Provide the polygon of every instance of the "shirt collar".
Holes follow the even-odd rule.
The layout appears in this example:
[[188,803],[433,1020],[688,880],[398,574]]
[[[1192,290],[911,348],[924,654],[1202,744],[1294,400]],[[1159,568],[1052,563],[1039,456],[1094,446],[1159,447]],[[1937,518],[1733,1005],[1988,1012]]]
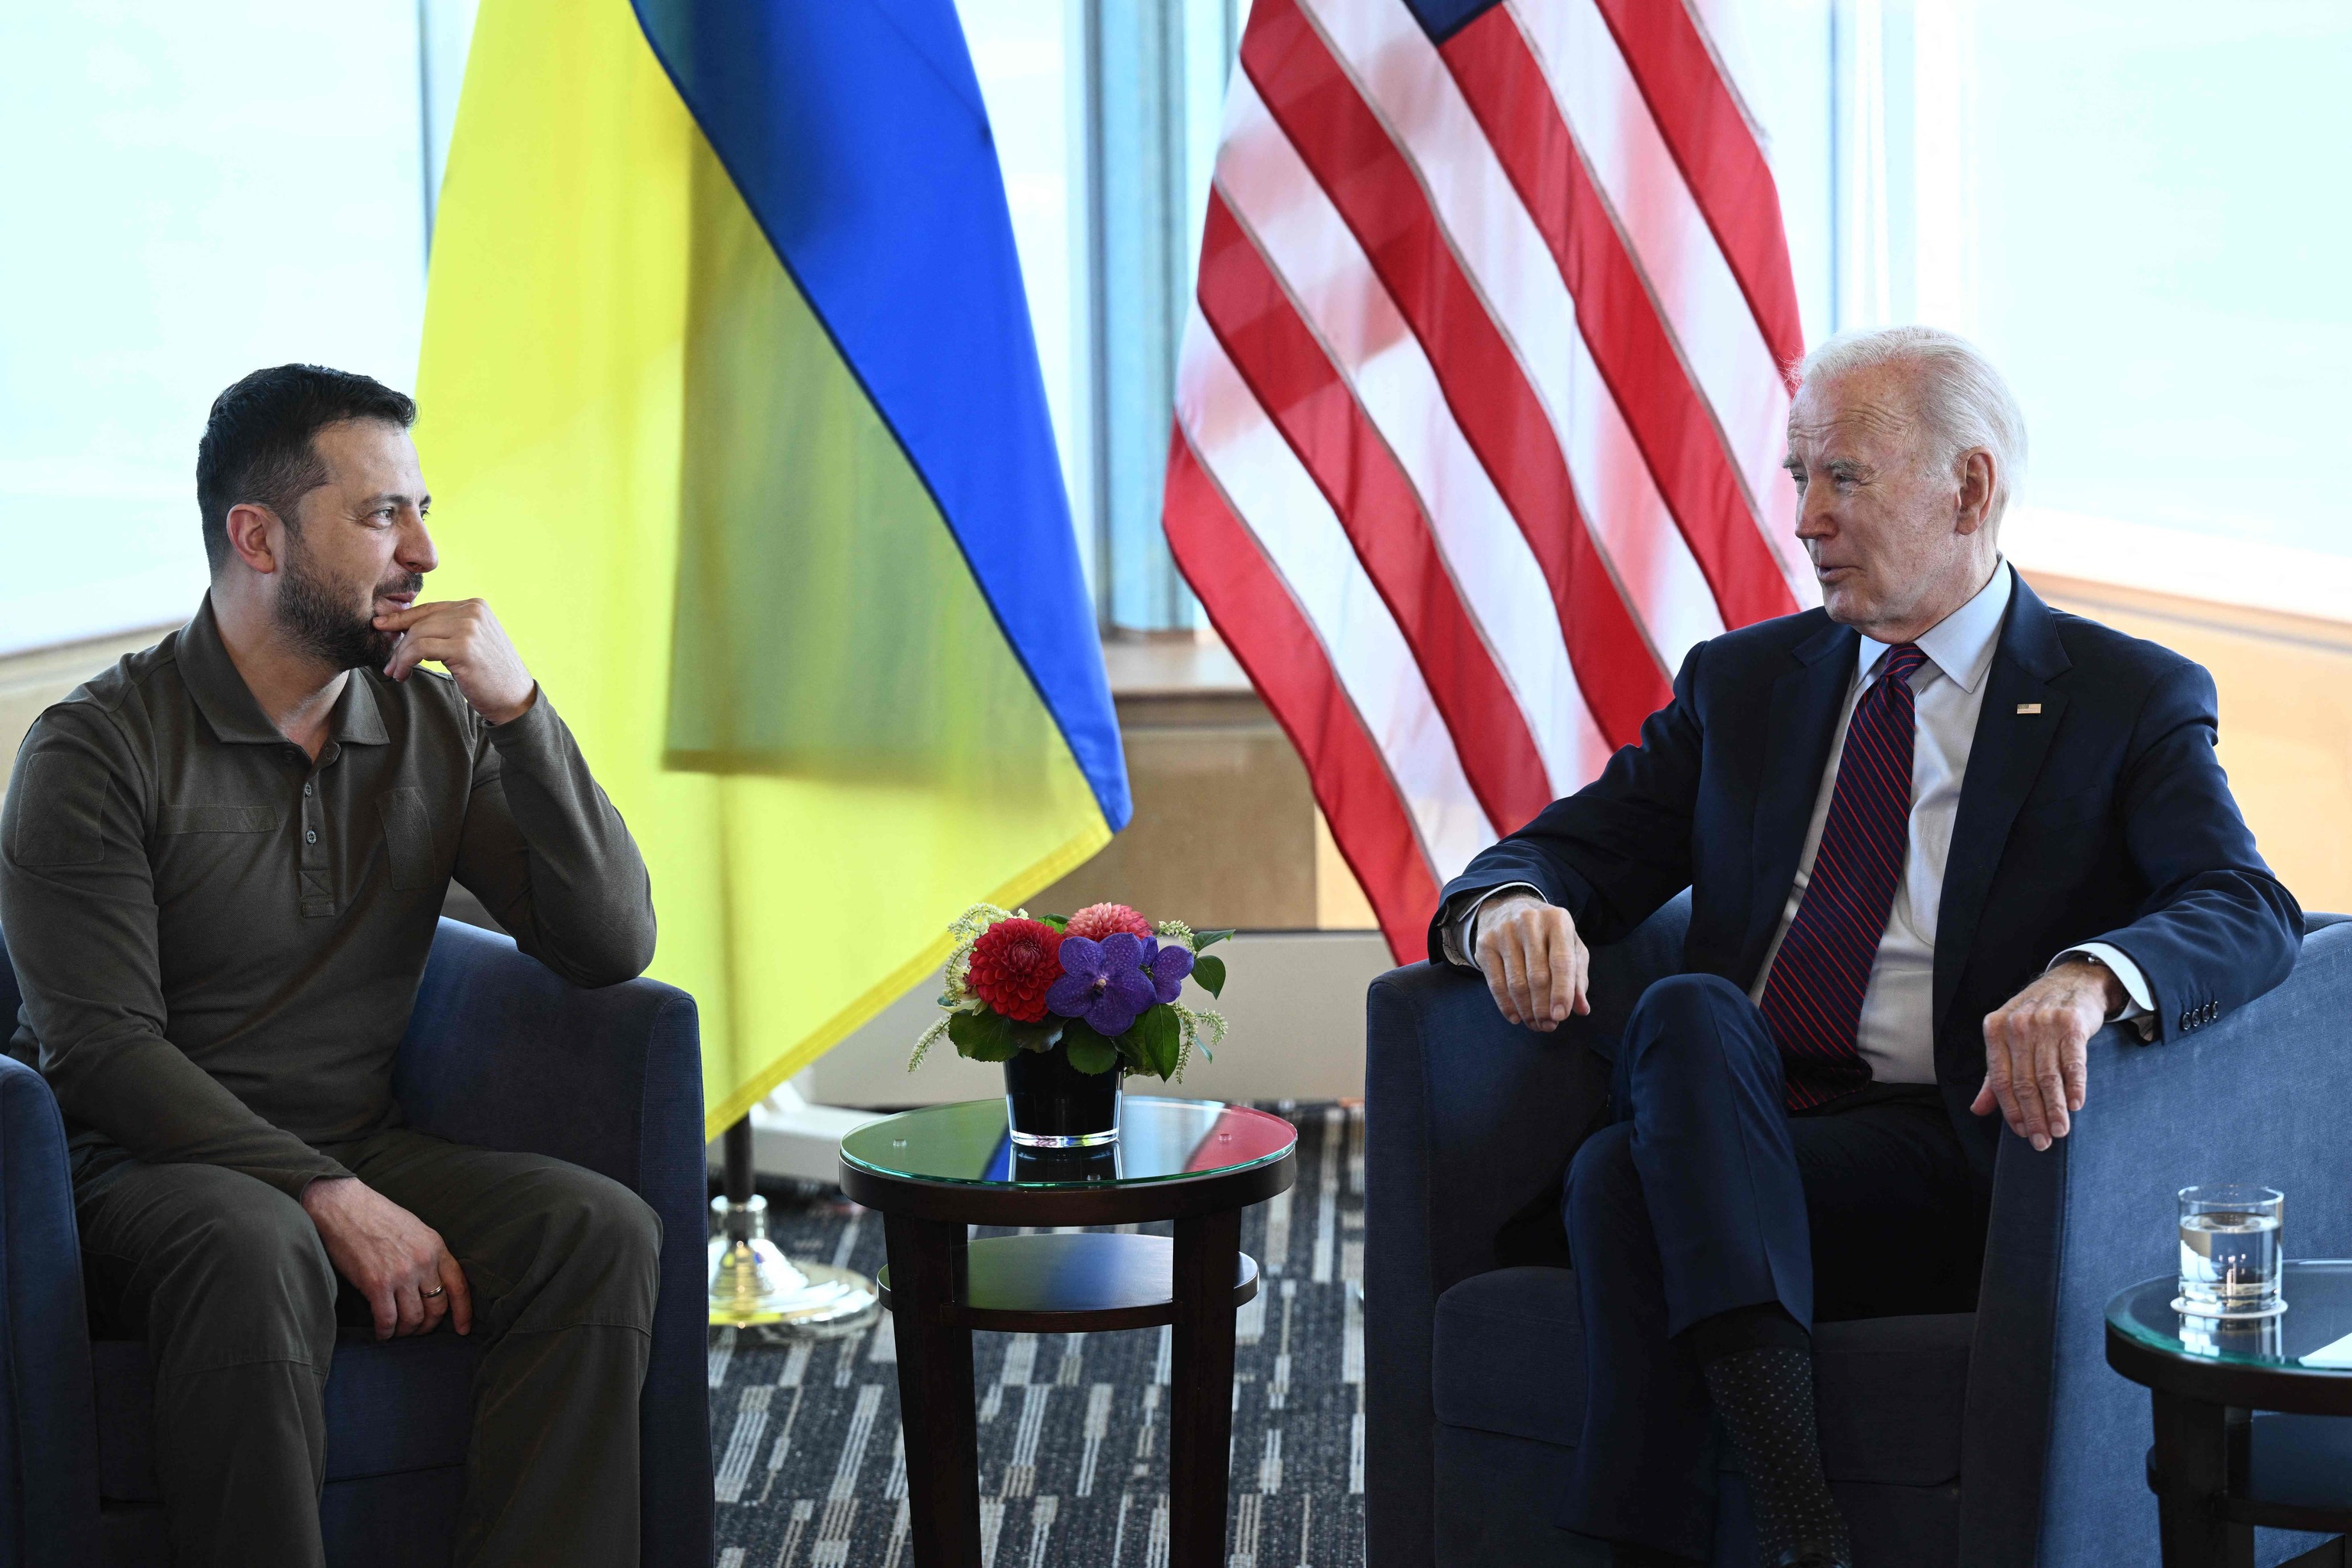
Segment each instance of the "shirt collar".
[[[186,689],[217,739],[225,742],[287,745],[287,739],[268,720],[226,650],[208,593],[195,616],[181,632],[175,656]],[[342,743],[382,744],[389,741],[370,671],[352,670],[331,719],[331,736]]]
[[337,741],[346,744],[384,744],[389,739],[381,715],[381,700],[376,688],[377,678],[373,670],[355,668],[349,672],[349,679],[332,716],[332,734]]
[[[1989,669],[2012,590],[2013,574],[2006,560],[2000,561],[1988,583],[1969,600],[1916,639],[1916,645],[1941,672],[1964,690],[1973,692]],[[1859,638],[1858,676],[1865,686],[1889,646],[1864,635]]]

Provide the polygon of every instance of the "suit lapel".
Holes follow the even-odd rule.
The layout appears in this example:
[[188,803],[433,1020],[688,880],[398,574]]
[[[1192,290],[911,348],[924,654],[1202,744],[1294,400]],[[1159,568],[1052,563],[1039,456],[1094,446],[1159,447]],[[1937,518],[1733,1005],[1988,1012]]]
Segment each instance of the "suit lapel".
[[1993,659],[1963,783],[1946,867],[1935,948],[1933,1011],[1938,1033],[1968,961],[1990,886],[2017,813],[2041,772],[2068,700],[2049,683],[2071,665],[2056,635],[2055,617],[2019,576]]
[[1751,855],[1756,870],[1752,904],[1741,953],[1740,984],[1748,984],[1758,972],[1792,885],[1832,742],[1853,675],[1859,638],[1852,628],[1832,624],[1790,650],[1796,663],[1777,679],[1771,691],[1764,769],[1759,784]]

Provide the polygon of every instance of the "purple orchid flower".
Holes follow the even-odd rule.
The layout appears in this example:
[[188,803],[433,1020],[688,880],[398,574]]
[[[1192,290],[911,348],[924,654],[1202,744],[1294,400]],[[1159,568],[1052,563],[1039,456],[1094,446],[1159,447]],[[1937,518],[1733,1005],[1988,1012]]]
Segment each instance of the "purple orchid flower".
[[1098,1034],[1109,1038],[1126,1033],[1156,999],[1154,979],[1144,973],[1145,941],[1127,932],[1113,932],[1099,941],[1066,935],[1058,952],[1064,973],[1046,992],[1046,1006],[1057,1016],[1081,1019]]
[[1184,979],[1193,969],[1195,954],[1180,943],[1160,944],[1155,940],[1146,942],[1142,967],[1150,975],[1157,1002],[1165,1004],[1176,1001]]

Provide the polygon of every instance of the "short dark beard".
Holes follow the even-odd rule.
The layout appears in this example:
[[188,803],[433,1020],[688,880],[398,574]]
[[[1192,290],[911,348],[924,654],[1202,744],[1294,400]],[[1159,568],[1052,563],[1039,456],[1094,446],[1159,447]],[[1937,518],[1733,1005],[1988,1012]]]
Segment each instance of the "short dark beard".
[[[374,627],[371,607],[355,612],[337,594],[332,584],[312,571],[292,529],[287,532],[287,559],[276,604],[277,622],[299,647],[340,671],[359,668],[382,668],[389,659],[399,635]],[[420,592],[423,578],[411,573],[394,591]]]

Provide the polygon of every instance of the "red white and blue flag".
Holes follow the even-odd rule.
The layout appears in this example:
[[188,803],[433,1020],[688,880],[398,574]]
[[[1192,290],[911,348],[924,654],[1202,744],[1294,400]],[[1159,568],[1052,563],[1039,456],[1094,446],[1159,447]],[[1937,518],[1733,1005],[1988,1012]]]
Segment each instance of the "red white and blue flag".
[[1417,954],[1440,888],[1481,848],[1591,778],[1670,695],[1671,674],[1696,640],[1819,600],[1792,530],[1796,495],[1781,466],[1790,367],[1803,344],[1776,190],[1758,134],[1696,11],[1676,0],[1255,0],[1232,80],[1179,377],[1164,522],[1178,564],[1306,762],[1318,800],[1400,959]]

